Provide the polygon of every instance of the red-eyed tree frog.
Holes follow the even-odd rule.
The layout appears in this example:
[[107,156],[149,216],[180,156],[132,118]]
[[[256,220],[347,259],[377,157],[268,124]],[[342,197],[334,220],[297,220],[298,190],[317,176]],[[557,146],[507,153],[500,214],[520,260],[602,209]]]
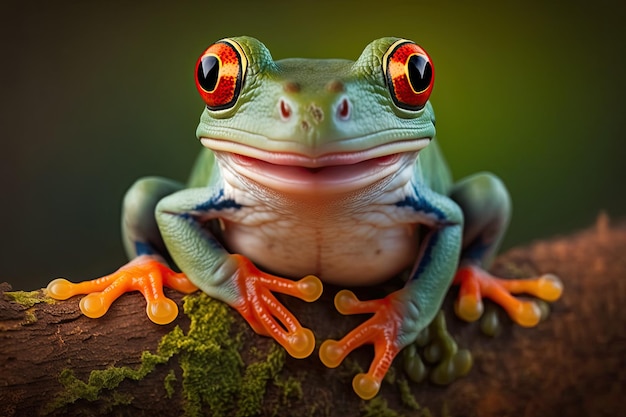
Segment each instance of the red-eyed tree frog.
[[[433,320],[451,283],[460,285],[456,314],[467,320],[476,320],[481,314],[483,296],[501,304],[516,323],[534,327],[541,315],[536,303],[518,300],[510,293],[525,292],[546,300],[557,300],[563,287],[553,274],[525,280],[502,280],[485,272],[504,234],[510,215],[510,199],[502,182],[492,174],[480,173],[453,183],[435,138],[435,116],[429,100],[434,81],[434,66],[427,52],[410,40],[384,37],[369,44],[357,60],[286,59],[274,61],[265,45],[249,36],[223,39],[210,46],[196,62],[196,86],[205,103],[196,135],[204,147],[187,184],[154,177],[140,179],[129,190],[123,201],[123,238],[130,262],[109,276],[76,284],[58,278],[46,288],[51,296],[62,300],[77,294],[89,294],[80,301],[81,310],[89,317],[101,317],[116,298],[126,291],[139,290],[145,295],[149,319],[157,323],[169,323],[177,316],[177,305],[163,295],[163,284],[188,293],[199,289],[237,309],[257,333],[275,338],[292,357],[307,358],[316,347],[313,332],[307,328],[271,294],[277,291],[312,302],[320,296],[323,282],[349,287],[379,284],[405,271],[410,271],[404,287],[377,300],[360,301],[349,289],[338,292],[334,303],[342,314],[372,313],[370,318],[339,341],[326,340],[318,351],[323,364],[336,368],[353,349],[370,342],[376,350],[369,372],[357,375],[352,383],[357,394],[366,400],[375,396],[392,359]],[[173,271],[165,260],[172,260],[182,272]]]

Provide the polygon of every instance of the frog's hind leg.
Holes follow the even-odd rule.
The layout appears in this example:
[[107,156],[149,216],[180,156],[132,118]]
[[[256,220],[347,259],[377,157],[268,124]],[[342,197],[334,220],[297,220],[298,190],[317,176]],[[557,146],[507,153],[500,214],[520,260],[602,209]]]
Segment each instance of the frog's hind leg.
[[454,284],[460,285],[459,295],[455,307],[458,316],[467,321],[477,320],[483,313],[482,297],[488,298],[502,306],[513,320],[523,326],[529,327],[537,324],[542,316],[536,302],[519,300],[511,294],[526,293],[547,301],[554,301],[560,297],[562,290],[562,284],[556,276],[548,274],[530,279],[514,280],[496,278],[485,271],[499,247],[509,222],[511,210],[510,198],[504,184],[491,173],[480,173],[466,178],[455,185],[451,191],[450,196],[462,209],[464,216],[463,249],[459,268],[454,279]]
[[508,192],[500,179],[490,173],[479,173],[465,178],[454,185],[449,196],[462,208],[464,219],[462,251],[461,259],[468,260],[487,266],[492,260],[500,245],[509,223],[511,211],[511,202]]
[[135,182],[127,192],[124,198],[122,210],[122,232],[124,244],[128,258],[131,259],[143,255],[167,257],[167,252],[156,221],[155,210],[159,201],[165,197],[184,188],[183,184],[169,179],[157,177],[145,177]]
[[97,279],[75,283],[60,278],[53,281],[47,286],[47,291],[50,296],[57,299],[66,299],[78,294],[88,294],[80,300],[81,311],[88,317],[96,318],[105,314],[113,302],[123,294],[130,291],[141,291],[147,302],[146,313],[152,321],[159,324],[166,324],[175,319],[178,313],[178,309],[175,303],[163,294],[163,285],[188,293],[195,291],[196,287],[188,281],[184,274],[175,272],[168,268],[165,261],[167,254],[154,215],[156,205],[162,198],[182,188],[182,184],[161,178],[152,177],[139,180],[130,188],[125,197],[123,205],[122,226],[125,248],[131,261],[113,273]]

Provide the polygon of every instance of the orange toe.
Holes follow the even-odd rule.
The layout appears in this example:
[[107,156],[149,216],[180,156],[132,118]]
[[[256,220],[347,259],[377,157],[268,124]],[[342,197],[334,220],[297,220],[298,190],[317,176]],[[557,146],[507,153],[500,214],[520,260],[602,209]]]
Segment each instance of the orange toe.
[[294,331],[289,334],[286,343],[281,344],[292,357],[299,359],[305,358],[311,355],[315,347],[315,338],[313,332],[309,329],[303,327]]
[[340,365],[343,360],[349,352],[346,348],[345,344],[343,344],[335,340],[328,339],[321,344],[319,351],[319,356],[322,363],[329,368],[335,368]]
[[391,302],[395,292],[380,300],[361,301],[350,291],[345,290],[339,292],[335,298],[335,305],[342,314],[351,314],[374,313],[372,317],[349,333],[342,340],[325,340],[319,348],[319,359],[329,368],[336,368],[345,358],[352,351],[365,344],[373,344],[375,352],[374,358],[367,373],[361,373],[356,375],[353,380],[353,389],[362,399],[371,399],[378,393],[383,379],[394,358],[401,349],[397,336],[399,327],[402,323],[402,313],[396,310],[398,304]]
[[79,306],[84,315],[91,318],[98,318],[103,316],[108,310],[113,300],[107,300],[106,297],[103,297],[101,291],[96,293],[92,293],[87,295],[80,300]]
[[163,325],[170,323],[175,320],[178,315],[178,305],[172,300],[163,296],[163,298],[156,300],[147,300],[146,312],[150,320],[155,323]]
[[185,294],[189,294],[194,292],[198,290],[198,287],[193,284],[187,277],[184,273],[173,273],[163,276],[163,285],[169,288],[176,290]]
[[64,279],[56,279],[47,286],[47,292],[53,298],[63,300],[79,294],[88,294],[80,300],[80,309],[87,317],[96,318],[103,316],[108,310],[112,303],[124,293],[132,291],[141,291],[147,303],[146,311],[150,320],[158,324],[166,324],[171,322],[178,316],[178,308],[175,302],[166,297],[163,292],[163,284],[187,293],[195,291],[197,288],[188,280],[184,274],[175,272],[149,256],[142,256],[133,260],[112,274],[93,280],[76,283],[71,283]]
[[466,295],[459,295],[454,305],[455,313],[460,317],[466,321],[471,322],[478,320],[482,315],[484,311],[484,307],[481,297],[478,298],[473,295],[464,294]]
[[381,384],[381,380],[379,380],[368,373],[360,373],[355,376],[352,383],[353,389],[362,399],[367,400],[371,399],[376,396],[376,395],[380,389]]
[[52,281],[47,285],[46,290],[47,294],[51,297],[58,300],[65,300],[79,293],[75,292],[75,284],[72,283],[63,278],[59,278]]
[[319,298],[323,289],[321,281],[317,277],[311,276],[305,277],[298,281],[278,277],[263,272],[254,266],[251,261],[240,255],[232,255],[239,264],[238,272],[234,277],[240,296],[239,302],[234,306],[257,333],[274,338],[293,358],[304,358],[309,356],[315,348],[315,338],[312,331],[302,326],[292,313],[277,300],[273,292],[281,293],[296,297],[308,302],[314,301]]
[[503,279],[495,277],[474,264],[459,268],[454,279],[454,284],[460,285],[459,296],[455,304],[455,310],[458,316],[467,321],[474,321],[481,317],[483,312],[482,298],[488,298],[500,305],[515,322],[524,327],[532,327],[538,324],[541,318],[541,310],[535,302],[517,299],[513,294],[526,293],[547,301],[555,301],[561,296],[563,289],[562,283],[556,276],[549,274],[537,278],[525,279]]
[[553,302],[559,299],[563,291],[563,285],[561,281],[556,275],[550,274],[546,274],[537,278],[525,279],[512,279],[508,280],[504,279],[500,279],[499,281],[501,285],[512,293],[517,294],[524,293],[532,295],[545,301]]

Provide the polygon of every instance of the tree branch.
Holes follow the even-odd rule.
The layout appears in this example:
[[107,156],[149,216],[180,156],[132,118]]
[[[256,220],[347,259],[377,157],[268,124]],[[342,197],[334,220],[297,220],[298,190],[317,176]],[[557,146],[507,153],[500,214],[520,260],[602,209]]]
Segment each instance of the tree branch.
[[[9,284],[0,284],[0,416],[68,415],[246,415],[335,416],[382,415],[543,416],[622,415],[626,389],[626,225],[611,227],[602,215],[594,228],[572,236],[544,241],[510,251],[498,258],[493,271],[506,276],[523,276],[546,272],[558,274],[565,284],[564,296],[552,306],[551,316],[536,328],[524,329],[510,324],[505,318],[500,336],[493,338],[481,334],[479,323],[466,324],[454,318],[449,298],[443,306],[449,329],[459,346],[471,350],[475,364],[469,375],[444,388],[428,382],[412,383],[404,375],[399,357],[376,399],[365,403],[352,392],[351,380],[358,369],[367,367],[373,353],[369,348],[360,349],[337,369],[326,369],[315,355],[303,360],[291,359],[272,340],[254,334],[233,309],[198,293],[185,298],[172,291],[166,292],[182,309],[176,322],[161,327],[150,322],[143,312],[144,302],[139,294],[123,295],[103,318],[95,320],[84,317],[78,307],[79,296],[66,301],[51,301],[40,291],[11,293]],[[287,298],[282,299],[306,327],[313,328],[318,339],[339,338],[365,318],[339,316],[331,302],[337,289],[327,286],[321,301],[310,304]]]

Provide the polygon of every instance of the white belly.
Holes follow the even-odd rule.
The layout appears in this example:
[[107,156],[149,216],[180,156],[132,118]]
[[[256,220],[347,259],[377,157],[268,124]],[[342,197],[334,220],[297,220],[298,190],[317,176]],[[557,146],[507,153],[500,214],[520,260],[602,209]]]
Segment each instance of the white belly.
[[417,225],[399,221],[398,207],[372,202],[365,204],[359,199],[320,202],[316,201],[300,202],[265,199],[273,204],[263,203],[257,200],[223,220],[223,234],[226,246],[230,252],[245,255],[263,270],[282,276],[298,278],[311,274],[318,276],[324,282],[345,285],[366,285],[384,281],[414,264],[419,252],[419,238],[417,234]]

